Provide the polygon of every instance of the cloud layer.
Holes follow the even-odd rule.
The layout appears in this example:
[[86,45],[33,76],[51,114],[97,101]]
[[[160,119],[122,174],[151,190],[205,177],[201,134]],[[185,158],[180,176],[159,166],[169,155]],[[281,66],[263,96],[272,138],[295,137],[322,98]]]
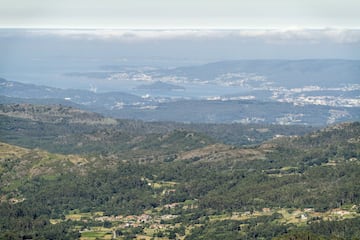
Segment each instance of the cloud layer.
[[[170,29],[156,30],[148,29],[144,30],[118,29],[44,29],[24,30],[26,35],[33,37],[57,37],[74,39],[87,40],[121,41],[126,42],[173,40],[191,40],[232,39],[242,41],[259,41],[270,44],[303,44],[317,44],[326,42],[338,44],[360,44],[360,29],[337,29],[333,28],[321,29],[309,29],[293,28],[291,29]],[[20,32],[15,30],[14,34]],[[6,34],[2,31],[2,35]]]

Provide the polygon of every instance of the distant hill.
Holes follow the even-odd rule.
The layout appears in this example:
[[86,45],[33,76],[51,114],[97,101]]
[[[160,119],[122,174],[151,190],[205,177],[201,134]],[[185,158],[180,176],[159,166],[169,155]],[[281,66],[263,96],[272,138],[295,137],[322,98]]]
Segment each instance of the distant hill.
[[92,108],[108,108],[110,109],[118,105],[127,104],[131,104],[135,102],[140,102],[144,101],[141,97],[127,93],[117,92],[97,93],[85,90],[69,89],[64,89],[56,88],[45,86],[41,86],[32,84],[28,84],[12,81],[8,81],[4,79],[0,78],[0,95],[8,97],[26,99],[41,99],[55,101],[68,101],[85,107],[89,106]]
[[135,88],[138,90],[159,90],[166,91],[181,90],[185,90],[185,88],[183,87],[172,84],[167,83],[160,81],[156,81],[156,82],[149,84],[144,85],[140,85]]
[[[221,76],[227,77],[226,74],[237,73],[241,73],[254,74],[258,76],[262,76],[266,82],[271,82],[273,86],[280,86],[288,88],[301,87],[309,85],[317,85],[323,87],[339,87],[344,84],[358,84],[360,81],[360,60],[346,60],[306,59],[304,60],[242,60],[224,61],[211,63],[197,66],[181,67],[165,71],[164,74],[170,75],[174,75],[182,77],[187,77],[189,80],[196,81],[195,79],[212,81]],[[243,75],[244,78],[253,75]]]
[[[20,104],[24,103],[48,105],[59,104],[99,113],[110,117],[139,120],[151,122],[158,121],[169,121],[185,123],[247,123],[294,125],[305,125],[322,126],[335,123],[349,121],[359,121],[360,109],[357,105],[358,101],[358,90],[346,90],[347,97],[335,97],[344,90],[338,90],[336,94],[331,90],[331,96],[323,96],[319,93],[309,94],[310,102],[306,102],[302,93],[290,98],[285,91],[279,100],[272,100],[271,96],[278,94],[277,90],[270,92],[259,91],[250,98],[238,98],[234,96],[203,99],[191,99],[153,98],[141,97],[131,94],[118,92],[96,93],[84,90],[54,88],[10,81],[0,79],[0,104],[15,103]],[[164,89],[180,89],[171,84],[160,82],[145,87]],[[269,99],[264,98],[264,93]],[[338,102],[344,102],[338,106]],[[348,103],[354,104],[349,107]],[[325,93],[329,95],[329,90]],[[311,95],[315,95],[314,99]]]
[[[179,129],[191,132],[196,132],[204,134],[221,143],[230,144],[239,146],[246,145],[258,144],[265,140],[268,140],[279,134],[284,135],[302,135],[314,129],[311,127],[298,125],[298,126],[255,124],[243,124],[239,123],[227,124],[187,124],[172,122],[146,122],[135,120],[113,119],[104,117],[98,114],[63,105],[44,105],[22,104],[0,104],[0,140],[27,147],[41,147],[51,151],[63,153],[99,149],[107,150],[112,145],[107,145],[107,139],[118,139],[120,142],[127,141],[132,137],[143,136],[151,134],[158,135],[167,134],[175,130]],[[80,145],[76,144],[81,140],[81,136],[90,134],[99,134],[98,138],[89,138],[87,144]],[[42,142],[41,138],[52,139],[51,141]],[[102,143],[96,140],[102,138]],[[91,145],[95,149],[89,149]]]
[[104,114],[119,118],[123,118],[140,119],[146,121],[172,121],[190,123],[258,123],[263,124],[302,125],[324,126],[331,121],[337,122],[348,121],[355,121],[359,120],[360,112],[360,108],[333,107],[329,106],[318,105],[298,106],[291,103],[268,101],[246,100],[233,100],[229,101],[215,100],[181,100],[165,103],[159,103],[155,109],[138,109],[133,108],[129,109],[124,108],[120,111],[103,111]]
[[42,105],[20,104],[12,104],[6,105],[0,104],[0,115],[4,115],[18,118],[29,119],[35,121],[47,122],[54,123],[79,123],[92,125],[100,124],[109,125],[113,124],[117,124],[117,121],[109,118],[105,118],[99,114],[85,111],[77,109],[70,107],[59,105]]

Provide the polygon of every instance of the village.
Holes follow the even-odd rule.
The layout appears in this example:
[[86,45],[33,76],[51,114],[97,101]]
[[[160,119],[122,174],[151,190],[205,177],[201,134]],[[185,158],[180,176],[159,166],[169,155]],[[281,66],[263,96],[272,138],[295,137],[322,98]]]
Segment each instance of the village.
[[[303,226],[320,220],[333,221],[355,218],[360,216],[357,205],[345,206],[329,210],[325,212],[317,212],[314,208],[294,209],[285,209],[281,208],[277,209],[266,208],[256,211],[250,211],[226,213],[204,217],[195,224],[190,222],[186,223],[180,221],[176,221],[177,218],[181,218],[181,215],[170,213],[180,209],[185,210],[190,207],[194,209],[198,207],[194,204],[175,203],[166,205],[153,211],[147,211],[139,215],[129,215],[105,216],[103,212],[87,213],[81,213],[76,210],[66,216],[65,220],[70,221],[76,221],[85,223],[89,223],[89,227],[78,227],[82,240],[109,239],[142,239],[146,240],[155,239],[161,240],[172,239],[177,239],[182,240],[188,235],[195,226],[201,226],[203,221],[248,220],[263,216],[276,216],[274,220],[284,224],[293,224],[297,226]],[[53,220],[54,223],[62,220]],[[247,224],[243,224],[243,228]]]

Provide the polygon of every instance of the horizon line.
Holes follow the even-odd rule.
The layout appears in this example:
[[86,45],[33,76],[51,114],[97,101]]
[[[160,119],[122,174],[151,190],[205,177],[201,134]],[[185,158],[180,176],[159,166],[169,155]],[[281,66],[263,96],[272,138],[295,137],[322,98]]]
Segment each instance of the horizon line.
[[216,31],[225,31],[248,30],[270,30],[268,31],[277,30],[360,30],[360,27],[340,27],[336,26],[324,27],[301,27],[297,26],[283,27],[262,27],[264,28],[258,27],[78,27],[56,26],[52,27],[34,26],[30,27],[24,26],[0,26],[1,31],[5,29],[8,30],[123,30],[146,31],[182,31],[186,30],[197,31],[207,30]]

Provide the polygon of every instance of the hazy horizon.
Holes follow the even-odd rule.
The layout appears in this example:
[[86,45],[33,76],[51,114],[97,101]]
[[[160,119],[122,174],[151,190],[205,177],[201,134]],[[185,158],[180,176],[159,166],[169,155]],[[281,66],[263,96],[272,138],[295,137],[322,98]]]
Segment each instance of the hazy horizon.
[[18,0],[0,0],[0,76],[10,80],[55,86],[63,86],[65,82],[77,86],[82,80],[69,79],[66,74],[73,72],[105,72],[104,68],[124,66],[136,66],[141,73],[141,67],[166,69],[182,66],[191,66],[230,60],[246,60],[275,59],[292,60],[315,59],[346,59],[355,60],[360,59],[360,20],[356,11],[360,6],[360,2],[353,0],[338,1],[328,0],[311,1],[305,0],[300,2],[279,0],[263,1],[259,0],[247,1],[225,0],[220,2],[200,0],[195,2],[190,0],[174,1],[159,0],[147,1],[140,0],[70,1],[53,1],[29,0],[25,2]]

